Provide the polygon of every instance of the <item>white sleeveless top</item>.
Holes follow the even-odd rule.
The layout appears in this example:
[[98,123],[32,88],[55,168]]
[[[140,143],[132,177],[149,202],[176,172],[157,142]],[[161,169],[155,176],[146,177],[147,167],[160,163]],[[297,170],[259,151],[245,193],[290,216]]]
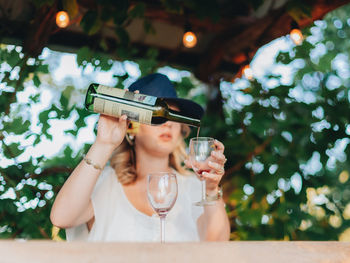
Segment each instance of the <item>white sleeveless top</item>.
[[[160,241],[160,220],[156,213],[151,217],[139,211],[130,203],[125,194],[121,184],[120,184],[114,171],[109,165],[103,171],[97,182],[91,197],[95,218],[94,224],[90,232],[89,232],[85,223],[74,228],[66,229],[66,236],[68,241],[79,240],[92,241],[145,242]],[[201,185],[199,180],[193,175],[184,176],[177,174],[178,188],[178,196],[175,204],[166,217],[165,230],[165,238],[166,242],[176,242],[199,241],[199,236],[196,221],[203,212],[203,207],[194,206],[193,203],[200,200],[201,196]]]

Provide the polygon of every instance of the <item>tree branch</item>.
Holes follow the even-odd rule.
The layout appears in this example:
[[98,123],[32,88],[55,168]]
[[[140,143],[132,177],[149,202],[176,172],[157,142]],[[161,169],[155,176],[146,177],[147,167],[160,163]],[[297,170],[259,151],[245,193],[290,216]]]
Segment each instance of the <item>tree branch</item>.
[[242,160],[235,165],[230,168],[225,172],[225,176],[233,173],[241,169],[242,166],[247,162],[251,160],[252,160],[253,157],[262,153],[270,143],[272,139],[272,136],[270,136],[260,145],[259,145],[251,152],[250,152],[244,160]]
[[39,226],[38,229],[40,233],[41,233],[44,238],[49,239],[50,239],[50,237],[45,231],[42,227]]
[[32,174],[27,178],[30,178],[35,179],[40,177],[45,176],[52,174],[61,173],[71,173],[73,170],[73,168],[66,167],[60,166],[56,166],[58,167],[51,167],[44,170],[41,173],[37,174]]

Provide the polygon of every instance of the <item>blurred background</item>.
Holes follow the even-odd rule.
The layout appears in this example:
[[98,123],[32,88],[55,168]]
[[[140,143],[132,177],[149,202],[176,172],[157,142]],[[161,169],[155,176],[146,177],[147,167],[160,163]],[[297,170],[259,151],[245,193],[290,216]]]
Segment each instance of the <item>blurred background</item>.
[[137,78],[152,72],[164,73],[173,81],[179,96],[192,99],[201,104],[206,110],[199,135],[215,137],[226,145],[226,174],[222,182],[227,209],[231,224],[231,240],[350,240],[350,183],[349,179],[350,131],[350,40],[350,1],[330,1],[218,0],[214,1],[180,0],[113,1],[109,0],[16,0],[10,1],[0,0],[0,237],[4,239],[65,239],[65,232],[53,227],[49,219],[50,209],[57,192],[94,140],[94,129],[98,116],[83,109],[85,93],[89,84],[94,82],[126,89]]

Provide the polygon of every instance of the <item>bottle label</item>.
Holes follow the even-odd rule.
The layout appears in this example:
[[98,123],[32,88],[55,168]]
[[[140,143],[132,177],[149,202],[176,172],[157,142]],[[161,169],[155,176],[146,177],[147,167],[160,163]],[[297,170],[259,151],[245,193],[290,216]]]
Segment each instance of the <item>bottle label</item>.
[[140,108],[133,106],[127,105],[120,103],[107,100],[99,98],[95,98],[94,103],[94,107],[93,111],[99,113],[111,116],[119,117],[126,114],[129,120],[138,122],[151,125],[152,115],[152,111],[150,110]]
[[156,104],[157,97],[141,94],[139,94],[125,90],[116,88],[109,87],[101,85],[99,85],[97,89],[97,92],[101,94],[117,97],[122,98],[133,101],[153,106]]

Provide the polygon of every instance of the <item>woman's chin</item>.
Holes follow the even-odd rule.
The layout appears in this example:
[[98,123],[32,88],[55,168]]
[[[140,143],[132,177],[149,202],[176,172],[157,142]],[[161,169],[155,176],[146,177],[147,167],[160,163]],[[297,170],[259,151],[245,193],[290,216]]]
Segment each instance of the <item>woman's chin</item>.
[[148,140],[150,141],[140,143],[139,146],[142,148],[151,155],[159,157],[164,157],[169,155],[174,151],[176,147],[172,141],[156,140]]
[[152,148],[151,150],[154,154],[155,155],[161,157],[167,156],[171,154],[174,150],[173,146],[159,145],[157,146]]

